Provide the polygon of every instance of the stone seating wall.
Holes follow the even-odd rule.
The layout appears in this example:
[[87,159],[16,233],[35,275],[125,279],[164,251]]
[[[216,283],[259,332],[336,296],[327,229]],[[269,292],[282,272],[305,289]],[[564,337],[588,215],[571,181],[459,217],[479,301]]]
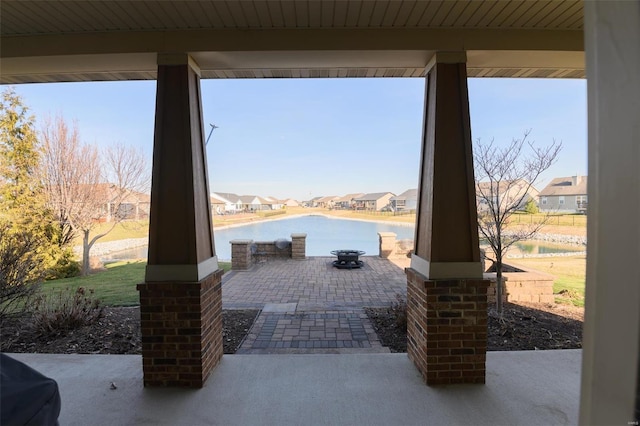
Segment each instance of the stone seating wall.
[[255,263],[276,259],[290,258],[300,260],[306,258],[306,234],[301,234],[297,233],[291,235],[291,241],[284,241],[280,240],[270,241],[236,240],[229,241],[232,246],[231,252],[232,256],[232,270],[245,270],[251,268]]

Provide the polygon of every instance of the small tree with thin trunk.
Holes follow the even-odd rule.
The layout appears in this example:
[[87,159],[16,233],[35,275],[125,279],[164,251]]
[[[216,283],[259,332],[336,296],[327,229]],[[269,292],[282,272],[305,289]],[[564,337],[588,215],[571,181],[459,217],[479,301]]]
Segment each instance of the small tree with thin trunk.
[[480,235],[486,239],[493,252],[493,258],[486,256],[494,262],[497,279],[497,309],[500,315],[503,311],[503,259],[506,253],[514,243],[532,238],[546,222],[545,218],[530,224],[506,229],[510,219],[515,212],[524,209],[526,204],[531,197],[531,190],[541,174],[554,164],[561,149],[561,144],[554,141],[551,145],[541,148],[536,147],[533,142],[527,141],[530,131],[525,132],[521,139],[513,139],[509,145],[502,147],[495,146],[493,139],[487,144],[478,139],[474,147],[474,161],[478,210],[478,224]]
[[[145,186],[148,181],[145,157],[136,149],[119,145],[109,148],[101,157],[97,148],[81,142],[76,125],[69,127],[64,119],[59,116],[55,120],[47,119],[42,130],[43,153],[42,176],[49,205],[56,215],[61,227],[64,240],[70,242],[77,236],[82,237],[82,275],[88,274],[90,251],[96,241],[108,234],[120,222],[127,217],[123,213],[123,205],[132,192]],[[100,221],[106,219],[112,225],[92,236]]]

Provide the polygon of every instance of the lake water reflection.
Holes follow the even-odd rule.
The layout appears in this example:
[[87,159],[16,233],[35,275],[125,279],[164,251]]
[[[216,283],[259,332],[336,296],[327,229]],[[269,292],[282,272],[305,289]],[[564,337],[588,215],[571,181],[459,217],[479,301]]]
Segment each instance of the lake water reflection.
[[[231,248],[230,241],[238,239],[250,239],[256,241],[270,241],[282,238],[290,239],[291,233],[307,233],[306,252],[308,256],[330,256],[330,251],[337,249],[353,249],[365,251],[367,255],[378,255],[378,232],[393,232],[397,234],[397,239],[414,239],[414,226],[390,223],[372,222],[328,218],[323,216],[303,216],[301,217],[261,222],[230,228],[218,229],[214,231],[216,250],[219,260],[229,261],[231,257]],[[524,242],[519,245],[524,253],[553,253],[582,250],[583,248],[538,242]],[[147,246],[109,254],[102,260],[146,258],[147,254]]]

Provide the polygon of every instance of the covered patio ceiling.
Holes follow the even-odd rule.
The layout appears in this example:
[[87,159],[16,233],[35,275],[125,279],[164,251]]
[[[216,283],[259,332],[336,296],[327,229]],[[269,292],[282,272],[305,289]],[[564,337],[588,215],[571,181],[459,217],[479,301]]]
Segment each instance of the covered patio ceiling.
[[60,2],[3,0],[0,4],[1,67],[0,83],[156,79],[157,53],[189,53],[202,69],[202,78],[407,77],[424,76],[424,68],[436,51],[467,51],[469,77],[511,77],[584,78],[583,7],[581,0],[548,1],[530,0],[477,1],[473,0],[421,1],[380,0],[362,1],[325,0],[201,1],[76,1]]

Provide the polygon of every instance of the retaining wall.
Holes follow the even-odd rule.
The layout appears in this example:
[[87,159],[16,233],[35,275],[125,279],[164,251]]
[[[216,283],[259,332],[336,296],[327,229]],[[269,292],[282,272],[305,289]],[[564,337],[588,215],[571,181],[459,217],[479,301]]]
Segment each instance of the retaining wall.
[[306,234],[295,233],[291,235],[291,241],[286,240],[264,241],[255,242],[252,240],[234,240],[230,241],[232,248],[231,252],[232,256],[232,270],[246,270],[256,263],[280,258],[305,259],[306,243]]
[[412,251],[414,246],[414,241],[410,239],[396,240],[397,234],[390,232],[378,232],[379,242],[379,257],[390,259],[399,258],[410,257]]

